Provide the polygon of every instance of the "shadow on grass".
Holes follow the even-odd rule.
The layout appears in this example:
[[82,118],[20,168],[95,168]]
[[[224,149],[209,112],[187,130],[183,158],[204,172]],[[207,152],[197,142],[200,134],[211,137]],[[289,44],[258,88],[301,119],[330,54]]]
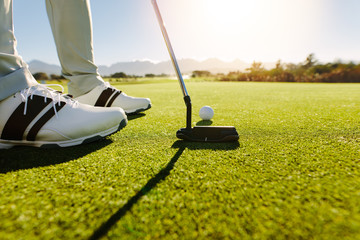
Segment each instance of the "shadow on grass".
[[5,150],[0,150],[0,174],[19,170],[28,169],[37,167],[48,166],[68,162],[77,159],[97,150],[102,149],[113,142],[109,139],[102,139],[104,140],[93,142],[91,143],[73,147],[63,148],[45,149],[29,147],[16,147],[11,149]]
[[144,113],[137,113],[133,114],[129,114],[127,117],[129,121],[139,118],[146,116],[146,114]]
[[177,140],[172,146],[172,148],[177,148],[181,149],[182,148],[186,148],[190,150],[199,150],[203,149],[218,150],[234,150],[238,148],[239,148],[240,145],[238,141],[232,142],[213,143],[209,142],[189,142],[181,140]]
[[163,180],[169,175],[171,170],[173,169],[175,164],[185,149],[185,147],[180,147],[176,153],[164,168],[162,169],[142,187],[140,191],[136,193],[133,197],[129,199],[127,203],[122,207],[97,229],[89,239],[91,240],[98,239],[106,235],[113,225],[115,225],[133,206],[135,204],[139,201],[141,197],[147,194],[151,189],[155,188],[157,184]]
[[198,122],[197,121],[196,126],[208,126],[212,125],[213,121],[209,120],[202,120]]
[[140,199],[154,188],[155,188],[157,184],[163,180],[169,175],[175,164],[178,160],[186,148],[193,150],[205,149],[220,150],[235,150],[240,146],[239,142],[217,143],[201,143],[189,142],[178,140],[170,147],[174,148],[178,148],[178,150],[166,166],[162,169],[141,188],[141,190],[128,200],[126,204],[122,207],[105,222],[95,231],[89,239],[92,240],[96,240],[101,238],[105,236],[111,228],[113,226],[137,203]]

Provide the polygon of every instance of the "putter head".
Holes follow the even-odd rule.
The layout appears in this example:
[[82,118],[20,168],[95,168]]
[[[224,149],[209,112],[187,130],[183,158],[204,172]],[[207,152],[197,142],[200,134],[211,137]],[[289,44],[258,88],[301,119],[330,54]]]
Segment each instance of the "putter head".
[[234,126],[196,126],[192,128],[182,128],[177,131],[176,136],[181,139],[188,141],[199,142],[225,142],[238,141],[239,137],[239,136]]

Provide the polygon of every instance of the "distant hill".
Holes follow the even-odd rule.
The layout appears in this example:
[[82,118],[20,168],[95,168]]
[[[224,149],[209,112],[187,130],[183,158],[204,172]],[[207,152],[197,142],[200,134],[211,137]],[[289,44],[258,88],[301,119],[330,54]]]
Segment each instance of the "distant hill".
[[[143,75],[151,73],[154,74],[174,74],[174,70],[170,60],[157,63],[154,63],[150,61],[145,61],[123,62],[114,64],[110,66],[99,66],[99,72],[103,75],[110,75],[116,72],[124,72],[129,75]],[[190,73],[196,70],[204,70],[209,71],[213,73],[228,73],[229,71],[244,70],[250,66],[250,64],[238,60],[230,62],[225,62],[215,58],[214,58],[203,61],[199,61],[192,59],[180,59],[178,62],[181,70],[183,74]]]
[[[129,75],[161,74],[167,74],[171,75],[175,73],[171,62],[170,60],[157,63],[149,61],[143,61],[121,62],[116,63],[109,66],[99,65],[99,71],[102,76],[108,76],[114,73],[119,72],[123,72]],[[251,63],[247,63],[240,60],[235,60],[230,62],[226,62],[215,58],[211,58],[203,61],[199,61],[192,59],[181,59],[178,61],[182,73],[187,74],[191,73],[196,70],[204,70],[209,71],[212,73],[227,73],[231,71],[243,71],[247,68],[251,66]],[[33,60],[28,63],[30,71],[33,73],[40,72],[44,72],[48,74],[60,74],[61,70],[60,66],[46,63],[37,60]],[[264,63],[265,68],[270,68],[274,66],[274,63]]]
[[39,72],[44,72],[49,75],[51,74],[55,74],[60,75],[61,71],[61,70],[60,66],[52,64],[48,64],[44,62],[37,60],[33,60],[28,63],[29,67],[29,71],[30,70],[32,74]]

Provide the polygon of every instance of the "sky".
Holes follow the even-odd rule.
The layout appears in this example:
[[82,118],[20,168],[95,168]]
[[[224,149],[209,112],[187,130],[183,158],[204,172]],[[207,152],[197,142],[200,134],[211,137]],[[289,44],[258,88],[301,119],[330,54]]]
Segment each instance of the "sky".
[[[297,63],[301,62],[312,52],[320,62],[328,62],[338,60],[360,62],[360,0],[157,0],[177,59],[192,58],[199,60],[215,57],[227,61],[238,59],[248,62],[256,61],[265,62],[273,62],[277,61]],[[141,60],[150,60],[155,62],[169,60],[169,56],[150,0],[90,0],[92,14],[95,64],[100,65],[109,65],[119,62]],[[18,51],[25,61],[38,60],[53,64],[59,64],[53,39],[45,8],[45,0],[14,0],[14,23],[15,33],[18,43]]]

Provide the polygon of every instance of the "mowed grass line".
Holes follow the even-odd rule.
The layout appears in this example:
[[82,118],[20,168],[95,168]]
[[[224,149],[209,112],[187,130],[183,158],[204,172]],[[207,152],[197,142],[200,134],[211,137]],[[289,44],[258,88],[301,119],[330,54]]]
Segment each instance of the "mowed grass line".
[[[240,135],[239,144],[224,144],[186,143],[176,140],[175,131],[185,125],[185,109],[178,83],[168,83],[118,86],[129,95],[146,96],[152,98],[153,108],[143,115],[131,117],[127,127],[103,141],[69,149],[42,150],[27,148],[19,148],[0,152],[1,171],[0,182],[2,193],[0,200],[0,239],[87,239],[120,211],[125,211],[105,232],[106,238],[113,239],[333,239],[360,239],[360,84],[306,84],[189,82],[187,86],[193,102],[193,125],[200,121],[197,113],[203,105],[210,105],[216,110],[212,125],[235,125]],[[143,192],[140,198],[133,197]]]

